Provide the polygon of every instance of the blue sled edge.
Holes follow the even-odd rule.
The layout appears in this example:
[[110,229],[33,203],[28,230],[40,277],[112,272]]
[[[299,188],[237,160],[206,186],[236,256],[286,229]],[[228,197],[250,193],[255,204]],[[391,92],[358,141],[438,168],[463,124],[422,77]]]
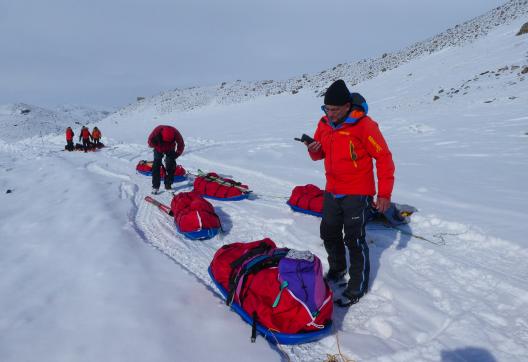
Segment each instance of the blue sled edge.
[[249,193],[248,193],[237,196],[228,198],[222,198],[201,194],[202,197],[219,201],[241,201],[239,200],[247,199],[249,195]]
[[[187,177],[185,176],[174,176],[173,181],[173,183],[177,182],[181,182],[187,180]],[[148,171],[141,171],[135,170],[140,174],[141,174],[145,176],[152,176],[152,172]],[[162,180],[165,178],[161,177],[160,180]]]
[[208,229],[203,229],[198,231],[192,232],[181,232],[178,228],[178,232],[179,232],[188,238],[192,240],[204,240],[212,238],[218,234],[219,230],[219,228],[210,228]]
[[322,217],[322,213],[320,213],[313,211],[304,209],[297,206],[292,205],[288,202],[286,202],[291,208],[294,211],[298,212],[315,216],[320,217]]

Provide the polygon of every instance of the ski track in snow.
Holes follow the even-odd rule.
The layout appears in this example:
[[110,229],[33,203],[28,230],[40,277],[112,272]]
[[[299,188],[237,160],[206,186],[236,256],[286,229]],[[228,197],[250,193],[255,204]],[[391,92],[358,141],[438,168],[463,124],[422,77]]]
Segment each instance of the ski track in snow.
[[[364,336],[377,339],[381,347],[378,354],[361,357],[366,360],[382,360],[389,355],[396,361],[424,357],[438,349],[437,343],[452,344],[458,333],[471,329],[479,330],[480,336],[496,343],[507,355],[520,356],[527,354],[528,321],[521,311],[527,308],[528,293],[516,285],[528,279],[528,270],[522,267],[528,259],[528,253],[512,243],[480,233],[469,226],[418,213],[413,216],[412,232],[437,241],[441,232],[445,246],[437,246],[376,225],[368,225],[367,233],[374,272],[370,291],[359,304],[348,310],[336,308],[334,315],[335,330],[339,335],[342,352],[352,358],[358,358],[353,351],[354,340]],[[213,239],[204,241],[192,241],[178,234],[173,219],[142,199],[150,192],[150,178],[135,173],[135,163],[147,154],[146,147],[120,144],[100,151],[85,164],[86,169],[99,177],[114,181],[122,199],[130,199],[129,223],[142,239],[169,257],[220,297],[206,270],[216,250],[224,244],[237,241],[249,241],[270,237],[280,245],[313,251],[326,263],[324,249],[317,235],[319,219],[311,216],[294,213],[284,204],[285,200],[262,197],[234,202],[211,201],[220,217],[225,231]],[[232,174],[234,178],[250,185],[257,195],[260,190],[285,194],[295,185],[291,182],[264,175],[260,172],[210,160],[202,156],[210,148],[200,148],[191,144],[195,151],[185,159],[184,167],[199,168]],[[284,348],[293,361],[322,360],[329,354],[337,353],[335,333],[317,342]],[[391,283],[404,284],[406,292],[394,299]],[[192,186],[188,181],[174,185],[177,192],[191,190]],[[170,204],[172,193],[165,192],[155,197],[165,204]],[[415,294],[424,296],[430,304],[418,305],[412,301]],[[414,336],[400,333],[410,323],[416,324]],[[243,147],[254,142],[232,144],[233,147]],[[516,322],[515,330],[507,323],[512,320]],[[448,274],[439,274],[436,270],[450,270]],[[269,218],[269,209],[277,216]],[[487,325],[484,329],[478,327],[483,323]]]

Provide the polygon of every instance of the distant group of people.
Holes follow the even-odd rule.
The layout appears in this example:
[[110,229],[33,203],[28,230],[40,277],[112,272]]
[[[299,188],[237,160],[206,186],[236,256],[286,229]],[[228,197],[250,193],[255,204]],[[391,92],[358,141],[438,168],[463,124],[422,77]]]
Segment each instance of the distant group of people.
[[[314,160],[324,160],[326,179],[322,219],[320,227],[320,236],[324,243],[330,268],[324,277],[331,282],[338,282],[347,275],[347,248],[349,263],[348,273],[350,277],[341,297],[336,303],[342,306],[348,306],[356,303],[368,291],[370,266],[369,250],[365,237],[366,212],[371,206],[383,214],[389,207],[394,181],[395,168],[391,153],[377,123],[368,116],[368,106],[366,100],[358,93],[351,93],[343,80],[337,80],[327,89],[321,109],[324,113],[317,126],[313,140],[305,142],[309,155]],[[148,146],[154,149],[154,160],[152,172],[152,181],[153,193],[157,194],[160,186],[160,169],[164,155],[166,166],[165,189],[170,190],[177,158],[183,153],[184,145],[183,138],[177,129],[171,126],[161,125],[155,128],[148,137]],[[376,163],[376,174],[373,168],[374,159]],[[378,180],[376,189],[375,176]]]
[[[98,127],[93,128],[92,132],[85,126],[83,126],[80,131],[79,138],[79,142],[82,142],[82,149],[86,152],[92,148],[98,148],[101,144],[100,139],[101,141],[102,134]],[[66,149],[72,151],[76,148],[73,142],[75,134],[70,126],[66,130],[66,140],[67,142]]]

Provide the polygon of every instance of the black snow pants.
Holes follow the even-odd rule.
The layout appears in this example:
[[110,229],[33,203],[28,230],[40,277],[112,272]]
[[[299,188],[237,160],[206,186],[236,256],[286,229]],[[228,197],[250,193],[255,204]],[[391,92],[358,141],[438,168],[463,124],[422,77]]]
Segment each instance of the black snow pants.
[[88,138],[82,138],[82,143],[84,152],[87,152],[88,148],[89,150],[90,144],[90,139]]
[[350,265],[349,270],[350,279],[346,290],[348,294],[361,296],[368,291],[370,267],[369,252],[365,237],[365,227],[368,207],[372,200],[372,196],[358,195],[349,195],[335,198],[331,193],[325,192],[324,196],[323,213],[320,229],[320,235],[324,242],[324,245],[328,255],[328,261],[330,266],[330,270],[338,272],[346,270],[347,265],[345,244],[348,249]]
[[165,174],[164,183],[166,187],[172,186],[174,173],[176,166],[176,154],[175,150],[164,153],[154,150],[154,160],[152,168],[152,184],[153,188],[159,189],[161,181],[160,170],[162,163],[163,157],[165,154]]

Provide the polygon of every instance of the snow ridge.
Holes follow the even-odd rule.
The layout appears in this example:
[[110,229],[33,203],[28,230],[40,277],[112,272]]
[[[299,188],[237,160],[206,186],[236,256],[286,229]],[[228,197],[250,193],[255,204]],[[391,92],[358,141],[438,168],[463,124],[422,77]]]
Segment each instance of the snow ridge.
[[141,98],[137,103],[131,104],[118,112],[119,116],[132,112],[153,107],[161,114],[166,114],[176,111],[188,111],[212,103],[225,104],[240,103],[259,96],[270,96],[285,93],[295,94],[304,89],[310,90],[321,96],[329,83],[339,78],[344,79],[349,85],[354,85],[366,80],[371,79],[382,73],[400,66],[423,55],[434,53],[449,47],[461,46],[474,41],[486,35],[492,30],[501,25],[510,23],[521,16],[528,14],[528,0],[512,0],[507,3],[471,20],[447,30],[429,39],[422,41],[396,52],[385,53],[376,58],[364,59],[354,63],[347,63],[339,64],[330,69],[324,70],[316,74],[303,74],[302,76],[280,81],[271,80],[223,82],[219,85],[202,87],[193,87],[164,92],[159,95],[149,98]]

